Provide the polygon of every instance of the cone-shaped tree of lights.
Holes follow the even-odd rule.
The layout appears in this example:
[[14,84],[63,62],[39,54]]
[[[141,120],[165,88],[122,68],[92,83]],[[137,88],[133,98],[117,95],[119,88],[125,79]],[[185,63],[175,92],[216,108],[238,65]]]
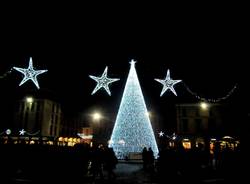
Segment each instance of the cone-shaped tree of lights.
[[113,147],[117,157],[121,159],[125,158],[130,153],[137,153],[142,152],[144,147],[150,148],[154,151],[154,156],[157,157],[158,153],[158,149],[154,134],[148,114],[144,99],[140,85],[135,68],[135,61],[132,60],[130,69],[123,95],[112,134],[109,144],[109,147]]

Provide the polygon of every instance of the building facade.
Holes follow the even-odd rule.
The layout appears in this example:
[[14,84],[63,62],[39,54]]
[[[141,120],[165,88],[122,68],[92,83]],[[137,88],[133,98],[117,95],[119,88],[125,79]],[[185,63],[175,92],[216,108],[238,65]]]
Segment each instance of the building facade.
[[177,121],[177,134],[186,135],[204,136],[205,135],[217,135],[221,133],[223,133],[223,121],[221,111],[221,106],[218,104],[208,104],[204,103],[198,104],[194,103],[190,103],[188,104],[180,104],[176,105]]
[[44,136],[49,136],[54,137],[58,136],[61,132],[61,128],[63,119],[62,109],[60,104],[52,100],[46,99],[39,99],[31,97],[27,97],[17,102],[16,110],[14,113],[13,128],[18,130],[23,129],[29,134],[34,134],[38,132],[39,132],[39,135]]

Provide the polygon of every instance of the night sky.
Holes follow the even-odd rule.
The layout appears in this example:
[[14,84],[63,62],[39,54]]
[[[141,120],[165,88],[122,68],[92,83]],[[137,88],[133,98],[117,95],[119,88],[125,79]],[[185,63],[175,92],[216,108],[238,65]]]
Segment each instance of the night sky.
[[[0,74],[3,74],[13,67],[27,68],[29,57],[33,57],[33,64],[36,69],[48,69],[48,72],[37,76],[42,91],[49,91],[55,94],[58,98],[71,112],[87,112],[97,107],[109,113],[117,113],[130,66],[129,61],[134,58],[137,62],[136,69],[148,109],[153,111],[164,119],[164,112],[171,104],[180,103],[189,99],[198,102],[186,89],[182,83],[176,84],[175,89],[178,95],[177,97],[168,90],[161,98],[162,85],[153,78],[164,79],[169,68],[172,79],[181,79],[193,91],[205,97],[214,99],[225,96],[237,83],[237,88],[230,98],[225,101],[239,105],[247,91],[240,77],[242,75],[247,79],[247,70],[244,66],[248,59],[246,58],[244,12],[216,9],[210,10],[206,9],[192,10],[177,9],[171,12],[163,8],[157,9],[150,7],[142,9],[134,6],[129,9],[116,8],[104,9],[93,6],[89,9],[85,6],[74,9],[53,7],[43,9],[37,8],[13,9],[1,13],[0,56]],[[4,104],[8,104],[9,98],[13,98],[32,90],[35,94],[37,90],[34,84],[29,81],[19,88],[18,85],[22,79],[22,74],[14,70],[13,72],[1,80],[1,99]],[[91,93],[97,83],[87,75],[102,76],[105,66],[109,67],[108,76],[112,78],[120,78],[120,81],[112,83],[110,87],[112,97],[108,96],[102,89],[92,96]],[[249,98],[243,100],[248,102]]]

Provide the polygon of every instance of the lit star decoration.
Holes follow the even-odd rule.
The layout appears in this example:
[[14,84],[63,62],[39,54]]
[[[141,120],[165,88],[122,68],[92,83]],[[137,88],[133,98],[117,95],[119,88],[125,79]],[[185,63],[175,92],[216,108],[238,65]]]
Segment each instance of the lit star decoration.
[[23,80],[20,82],[19,86],[20,86],[29,80],[33,80],[32,81],[36,86],[39,89],[40,88],[37,80],[37,76],[45,72],[47,72],[47,70],[34,70],[33,66],[33,62],[31,57],[30,56],[29,65],[27,69],[15,67],[13,67],[14,69],[22,73],[24,76]]
[[4,132],[8,135],[12,134],[11,133],[11,130],[9,129],[8,129]]
[[161,97],[169,88],[177,97],[177,95],[174,89],[174,85],[182,81],[180,80],[172,80],[170,77],[170,72],[168,68],[166,78],[162,80],[163,79],[155,79],[155,80],[163,85],[163,88],[160,95]]
[[23,129],[22,129],[19,131],[19,135],[23,135],[27,132]]
[[159,134],[159,135],[161,138],[164,134],[164,132],[160,131]]
[[177,137],[175,133],[174,134],[173,132],[172,138],[174,141]]
[[111,95],[111,93],[109,89],[109,85],[108,87],[109,84],[117,81],[121,79],[117,79],[113,78],[113,79],[107,77],[107,72],[108,68],[107,65],[101,77],[97,77],[90,75],[89,76],[89,77],[97,82],[97,84],[95,88],[92,93],[92,95],[96,93],[99,89],[104,88],[109,95],[110,97]]

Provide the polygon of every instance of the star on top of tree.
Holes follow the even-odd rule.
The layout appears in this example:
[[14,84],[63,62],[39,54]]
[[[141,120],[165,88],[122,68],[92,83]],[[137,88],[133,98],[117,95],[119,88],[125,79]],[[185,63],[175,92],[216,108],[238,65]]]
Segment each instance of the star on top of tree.
[[170,72],[168,68],[166,78],[164,79],[155,79],[155,80],[163,85],[163,88],[160,95],[161,96],[169,89],[177,96],[176,92],[174,88],[174,85],[182,81],[180,80],[172,80],[170,77]]
[[97,84],[95,88],[91,94],[92,94],[92,95],[96,93],[99,89],[104,88],[109,95],[110,97],[111,95],[111,93],[109,88],[109,84],[110,84],[119,80],[121,79],[112,78],[114,79],[110,78],[107,77],[107,72],[108,68],[107,65],[101,77],[97,77],[95,76],[89,75],[89,77],[97,82]]
[[47,70],[34,70],[33,65],[32,57],[30,57],[29,64],[28,68],[26,69],[22,68],[14,67],[13,68],[24,75],[24,77],[22,81],[20,82],[19,86],[20,86],[29,80],[30,80],[35,84],[38,89],[40,88],[37,80],[37,76],[45,72],[47,72]]

